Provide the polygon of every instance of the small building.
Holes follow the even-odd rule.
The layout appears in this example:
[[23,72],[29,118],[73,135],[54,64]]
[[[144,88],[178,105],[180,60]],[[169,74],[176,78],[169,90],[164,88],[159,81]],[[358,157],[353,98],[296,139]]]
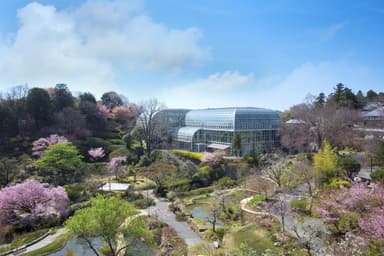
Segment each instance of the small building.
[[228,145],[214,143],[207,145],[207,150],[205,151],[210,152],[212,153],[216,151],[221,151],[225,152],[226,155],[230,154],[231,150],[231,147]]
[[304,121],[300,119],[291,119],[287,121],[284,123],[289,124],[295,124],[293,125],[301,124],[305,124],[305,121]]
[[364,123],[364,126],[369,127],[381,127],[381,129],[384,125],[384,107],[378,107],[370,111],[364,112],[362,114],[363,119]]

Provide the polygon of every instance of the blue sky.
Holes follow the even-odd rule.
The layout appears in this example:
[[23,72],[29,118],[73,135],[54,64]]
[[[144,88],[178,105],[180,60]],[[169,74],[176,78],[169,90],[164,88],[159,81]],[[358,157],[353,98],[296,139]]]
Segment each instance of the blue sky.
[[273,1],[185,0],[153,0],[43,1],[9,0],[0,2],[0,90],[5,90],[14,85],[26,83],[30,86],[50,87],[57,83],[67,83],[72,91],[90,91],[99,97],[105,91],[114,90],[127,96],[130,101],[138,102],[155,97],[170,107],[203,108],[207,107],[246,106],[264,107],[283,110],[302,102],[309,93],[316,95],[320,92],[330,93],[335,85],[340,82],[353,89],[384,91],[384,32],[384,1],[317,1],[277,0]]

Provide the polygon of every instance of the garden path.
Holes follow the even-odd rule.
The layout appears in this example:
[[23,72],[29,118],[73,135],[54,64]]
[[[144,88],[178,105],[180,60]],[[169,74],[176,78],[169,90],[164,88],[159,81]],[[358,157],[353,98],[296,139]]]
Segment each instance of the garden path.
[[[284,216],[285,230],[292,235],[296,237],[303,242],[307,242],[311,244],[311,248],[315,255],[322,256],[327,254],[327,247],[324,240],[322,236],[315,236],[315,230],[308,230],[303,227],[303,223],[297,219],[294,213],[290,207],[290,202],[294,199],[300,198],[304,196],[303,190],[299,189],[291,193],[280,193],[274,196],[276,200],[277,198],[277,202],[272,205],[269,210],[269,213],[274,217],[282,224],[282,215],[280,211],[281,207],[282,209],[281,203],[282,201],[285,205],[286,210]],[[325,230],[325,226],[323,222],[318,219],[314,218],[306,218],[306,221],[312,221],[320,224],[319,230]]]
[[[275,195],[275,200],[283,200],[286,210],[284,215],[285,231],[296,237],[297,237],[296,232],[301,239],[305,241],[311,241],[313,251],[315,252],[315,255],[326,255],[326,250],[325,241],[320,238],[313,239],[313,232],[309,232],[303,228],[303,224],[297,219],[292,211],[289,206],[292,200],[304,197],[306,189],[305,186],[300,186],[291,193],[279,193]],[[244,211],[252,214],[259,215],[268,215],[272,216],[276,219],[281,223],[282,222],[281,215],[278,209],[283,207],[280,205],[276,205],[281,202],[277,202],[269,208],[269,211],[267,212],[254,211],[246,207],[247,203],[253,198],[251,197],[245,198],[240,201],[240,208]],[[307,218],[306,221],[312,220],[317,222],[320,220],[313,218]],[[325,225],[321,221],[322,228],[320,228],[325,230]]]
[[44,247],[55,241],[56,239],[67,231],[65,228],[60,228],[53,234],[51,234],[46,237],[40,241],[26,248],[27,249],[20,254],[22,255],[33,251]]
[[[189,248],[193,247],[198,244],[204,241],[196,233],[192,231],[188,224],[186,222],[182,222],[176,221],[176,215],[169,211],[169,206],[168,208],[169,202],[165,199],[159,199],[154,196],[152,190],[148,191],[149,196],[155,200],[156,205],[142,211],[149,215],[156,215],[160,221],[165,223],[174,228],[177,233],[180,237],[184,239],[188,247]],[[147,190],[142,193],[146,195]]]

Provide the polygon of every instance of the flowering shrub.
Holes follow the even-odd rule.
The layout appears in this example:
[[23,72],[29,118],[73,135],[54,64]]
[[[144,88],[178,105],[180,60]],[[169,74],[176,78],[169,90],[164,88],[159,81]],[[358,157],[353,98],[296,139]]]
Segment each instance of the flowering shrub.
[[88,151],[89,156],[90,154],[91,160],[95,161],[99,159],[104,157],[105,155],[105,153],[102,147],[97,147],[99,148],[92,148],[89,150]]
[[131,104],[127,105],[117,106],[112,109],[112,115],[115,119],[120,120],[124,120],[136,118],[141,114],[142,110],[140,107],[134,104]]
[[202,153],[192,152],[184,150],[176,149],[172,150],[172,154],[173,153],[180,156],[189,158],[195,160],[202,161],[202,160],[204,156]]
[[36,219],[41,218],[47,219],[54,216],[60,216],[66,213],[66,209],[68,202],[68,195],[62,187],[47,187],[35,180],[28,180],[23,183],[17,184],[13,186],[7,187],[0,190],[0,207],[2,216],[7,224],[27,223]]
[[122,170],[122,166],[126,163],[127,159],[126,157],[120,156],[119,157],[115,157],[111,159],[107,166],[110,171],[114,173],[116,180],[117,178],[117,177],[120,173]]
[[359,219],[359,225],[365,233],[375,238],[384,238],[384,209],[382,208],[376,208],[371,210],[370,214],[365,218],[363,218]]
[[68,141],[65,137],[57,135],[58,134],[51,134],[51,135],[45,138],[40,138],[32,143],[32,155],[37,157],[41,157],[43,154],[44,150],[48,148],[48,146],[55,144],[68,142]]
[[[384,190],[383,186],[376,186],[372,189],[368,188],[361,184],[355,184],[350,189],[344,188],[340,190],[328,190],[323,194],[318,207],[316,210],[323,218],[325,222],[334,226],[338,232],[343,231],[347,231],[355,226],[356,218],[359,227],[366,236],[379,239],[384,238]],[[349,216],[353,219],[345,220],[346,216]]]
[[104,118],[106,118],[110,117],[109,109],[104,105],[99,103],[97,103],[97,107],[99,111]]

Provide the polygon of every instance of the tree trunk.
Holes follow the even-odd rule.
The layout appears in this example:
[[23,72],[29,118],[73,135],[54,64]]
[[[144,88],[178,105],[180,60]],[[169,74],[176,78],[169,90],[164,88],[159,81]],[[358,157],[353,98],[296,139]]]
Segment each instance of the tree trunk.
[[307,255],[310,256],[312,256],[311,247],[310,246],[306,246]]
[[96,249],[92,244],[92,242],[88,239],[83,237],[83,241],[84,239],[88,245],[95,254],[96,256],[100,256],[100,255]]
[[310,196],[310,200],[309,211],[310,216],[312,214],[313,200],[313,196]]
[[222,200],[222,210],[224,214],[225,212],[225,199],[223,195]]
[[285,241],[285,216],[283,215],[281,215],[282,223],[282,231],[283,241]]
[[112,242],[113,241],[108,240],[108,245],[111,251],[112,256],[117,256],[117,255],[113,247]]

